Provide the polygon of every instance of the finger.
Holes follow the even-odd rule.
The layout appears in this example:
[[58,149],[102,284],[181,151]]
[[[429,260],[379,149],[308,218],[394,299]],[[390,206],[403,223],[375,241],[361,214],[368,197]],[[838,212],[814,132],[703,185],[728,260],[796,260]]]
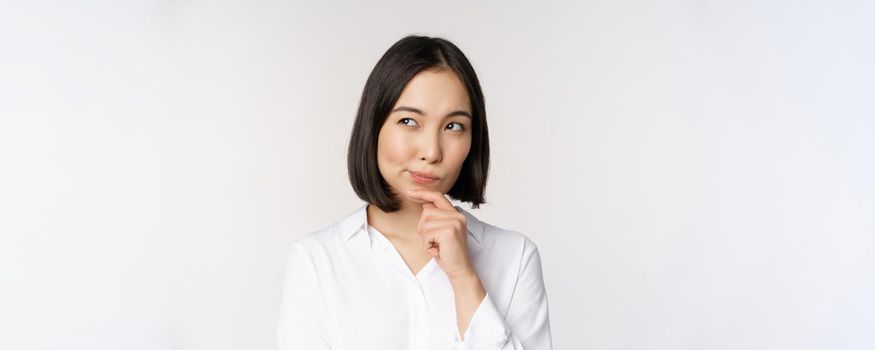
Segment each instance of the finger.
[[427,251],[433,248],[440,250],[452,243],[444,244],[447,242],[451,242],[454,236],[452,228],[447,226],[453,224],[449,222],[443,222],[445,223],[431,224],[427,225],[422,236],[423,237],[422,244],[423,249]]
[[422,224],[423,234],[427,234],[429,238],[434,238],[439,244],[445,239],[466,233],[466,229],[463,223],[456,219],[452,218],[440,219],[430,220]]
[[423,224],[427,222],[427,221],[430,216],[429,212],[435,208],[428,208],[424,207],[423,210],[420,215],[417,225],[417,232],[421,234],[424,232],[423,225]]
[[423,233],[422,248],[427,251],[430,249],[437,248],[439,249],[440,245],[440,241],[436,234],[427,231]]
[[432,241],[426,241],[424,245],[424,249],[427,251],[429,251],[433,250],[437,252],[439,252],[440,248],[440,244],[436,242]]
[[440,252],[438,248],[430,248],[426,250],[430,255],[436,258],[438,258],[440,254]]
[[419,199],[428,202],[432,203],[435,207],[443,209],[451,210],[455,210],[455,208],[452,204],[446,197],[443,193],[437,191],[433,191],[421,189],[412,189],[407,191],[408,196],[415,199]]
[[433,221],[425,221],[420,224],[419,233],[425,240],[433,240],[440,244],[442,238],[435,236],[442,232],[442,230],[452,224],[451,222],[440,220]]
[[437,209],[433,204],[429,203],[424,203],[422,212],[421,212],[419,220],[417,226],[417,230],[419,230],[422,224],[427,221],[437,217],[442,217],[442,213],[447,212],[441,209]]
[[458,221],[463,224],[466,223],[466,217],[461,213],[454,210],[452,211],[442,209],[434,208],[424,208],[421,214],[418,224],[419,229],[419,225],[425,222],[436,220],[453,220]]

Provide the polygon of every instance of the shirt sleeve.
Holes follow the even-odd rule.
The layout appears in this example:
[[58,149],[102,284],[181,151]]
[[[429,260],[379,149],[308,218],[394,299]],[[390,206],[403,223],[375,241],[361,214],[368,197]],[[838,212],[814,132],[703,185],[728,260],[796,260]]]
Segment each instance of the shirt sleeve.
[[552,350],[552,340],[549,320],[548,303],[544,284],[540,258],[537,246],[526,238],[522,259],[523,263],[505,320],[488,293],[476,310],[462,341],[456,329],[454,348],[458,350],[490,349],[501,350]]
[[286,261],[281,291],[280,309],[276,327],[277,344],[280,350],[304,349],[325,350],[331,349],[332,345],[328,335],[327,316],[320,290],[314,264],[309,255],[301,244],[297,242],[292,242]]

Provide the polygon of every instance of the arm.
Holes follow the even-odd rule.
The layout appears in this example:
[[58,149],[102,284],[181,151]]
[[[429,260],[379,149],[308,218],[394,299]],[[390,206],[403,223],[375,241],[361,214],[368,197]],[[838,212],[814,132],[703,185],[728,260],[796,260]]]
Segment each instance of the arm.
[[282,289],[279,315],[276,327],[277,344],[281,350],[302,349],[327,350],[332,348],[331,342],[328,336],[327,316],[313,263],[310,257],[299,243],[293,242],[288,254],[284,274]]
[[[487,292],[477,306],[463,336],[455,338],[455,349],[544,350],[552,350],[552,341],[549,320],[548,305],[538,250],[534,243],[526,239],[522,260],[522,265],[506,318],[501,315]],[[460,288],[456,290],[456,295],[468,296],[461,301],[456,300],[457,314],[461,320],[463,314],[467,315],[465,307],[478,296],[477,290],[479,279],[476,284],[470,281],[465,290],[461,288],[463,284],[459,283]],[[460,320],[459,325],[460,329],[466,329]]]
[[460,333],[467,329],[473,316],[485,298],[486,292],[479,278],[474,271],[464,277],[450,281],[453,287],[458,329]]

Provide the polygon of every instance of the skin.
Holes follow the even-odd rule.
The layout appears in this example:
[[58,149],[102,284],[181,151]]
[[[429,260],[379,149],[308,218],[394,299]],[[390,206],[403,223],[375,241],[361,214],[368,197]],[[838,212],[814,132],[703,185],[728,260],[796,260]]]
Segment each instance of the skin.
[[[463,213],[456,210],[445,195],[452,187],[460,174],[462,165],[471,148],[471,105],[464,84],[451,69],[431,69],[420,72],[409,81],[382,127],[378,136],[377,163],[382,176],[401,200],[401,209],[388,214],[372,204],[367,206],[368,223],[384,234],[395,246],[413,272],[417,272],[433,258],[450,279],[455,295],[455,303],[459,332],[463,337],[473,315],[487,294],[468,256],[467,241],[467,220]],[[438,181],[428,184],[414,183],[409,171],[427,172],[439,177]]]

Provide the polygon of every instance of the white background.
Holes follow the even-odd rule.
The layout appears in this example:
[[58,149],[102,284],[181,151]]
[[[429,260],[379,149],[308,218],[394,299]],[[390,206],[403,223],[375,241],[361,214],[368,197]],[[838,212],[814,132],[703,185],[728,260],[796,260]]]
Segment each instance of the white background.
[[267,1],[154,1],[3,1],[0,10],[0,349],[273,349],[282,262],[288,241],[332,223],[360,205],[347,180],[345,151],[360,93],[371,68],[390,45],[408,33],[442,36],[456,43],[474,64],[485,92],[493,157],[486,205],[472,212],[488,223],[525,233],[540,247],[556,349],[875,349],[875,90],[874,7],[871,2],[806,1],[580,1],[573,4],[446,3],[442,2],[346,3]]

